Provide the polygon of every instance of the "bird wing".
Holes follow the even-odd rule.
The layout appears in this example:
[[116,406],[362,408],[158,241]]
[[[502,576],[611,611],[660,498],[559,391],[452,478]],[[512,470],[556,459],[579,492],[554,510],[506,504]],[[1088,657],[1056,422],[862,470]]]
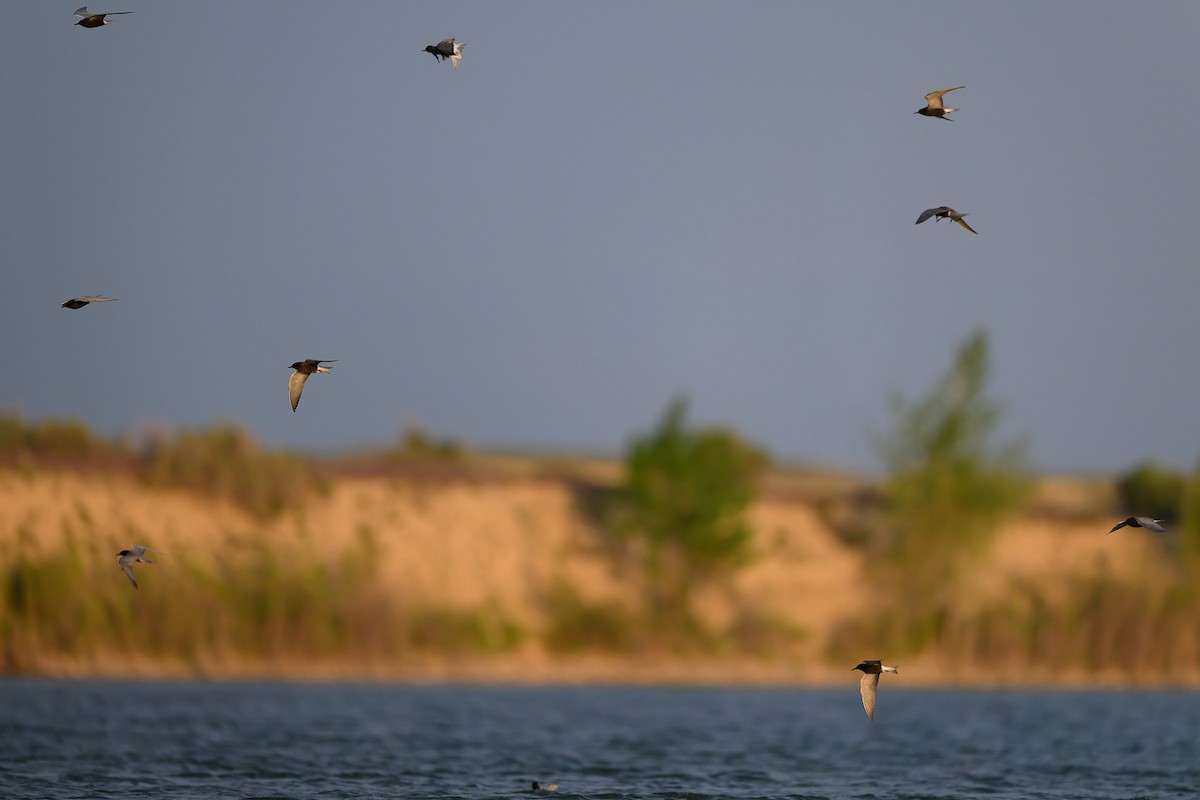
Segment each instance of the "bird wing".
[[132,562],[124,557],[120,557],[118,561],[120,567],[134,588],[137,589],[138,585],[133,573]]
[[931,92],[925,95],[926,100],[929,108],[938,109],[943,108],[942,96],[946,93],[966,87],[964,86],[958,86]]
[[88,302],[103,302],[116,300],[116,298],[109,298],[97,295],[93,295],[89,296],[85,296],[74,299],[76,300]]
[[976,234],[977,232],[967,223],[959,216],[957,217],[953,217],[953,221],[960,226],[971,233]]
[[946,209],[944,207],[940,207],[936,208],[933,208],[923,211],[917,219],[915,224],[919,224],[938,214],[938,213]]
[[437,50],[445,56],[448,57],[454,54],[455,48],[455,38],[451,37],[440,42],[436,45]]
[[873,713],[875,708],[876,702],[877,687],[880,679],[880,673],[873,674],[864,674],[860,681],[860,691],[864,708],[867,714],[869,719],[873,720]]
[[1128,525],[1128,519],[1120,522],[1110,529],[1109,534],[1118,530]]
[[295,413],[297,407],[303,390],[304,384],[308,377],[307,373],[293,372],[289,379],[289,391],[291,406]]
[[1138,517],[1137,520],[1142,527],[1155,532],[1166,532],[1166,529],[1159,524],[1159,521],[1152,518],[1144,517]]
[[80,18],[86,18],[91,16],[88,12],[87,7],[81,7],[74,12],[74,15]]

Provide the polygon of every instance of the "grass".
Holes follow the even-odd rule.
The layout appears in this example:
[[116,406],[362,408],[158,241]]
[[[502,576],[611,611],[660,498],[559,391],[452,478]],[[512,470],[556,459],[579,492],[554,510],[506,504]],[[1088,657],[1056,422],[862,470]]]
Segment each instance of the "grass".
[[283,544],[273,546],[248,533],[225,533],[217,537],[237,559],[210,564],[197,553],[177,552],[155,564],[135,567],[141,588],[135,591],[118,571],[113,554],[92,539],[65,532],[61,548],[36,557],[13,540],[0,555],[0,671],[19,672],[33,669],[45,657],[60,656],[89,660],[117,652],[191,663],[215,654],[269,663],[285,659],[387,660],[426,651],[442,654],[481,654],[507,652],[522,643],[525,631],[494,605],[464,610],[410,602],[375,573],[372,536],[363,532],[356,545],[331,561]]

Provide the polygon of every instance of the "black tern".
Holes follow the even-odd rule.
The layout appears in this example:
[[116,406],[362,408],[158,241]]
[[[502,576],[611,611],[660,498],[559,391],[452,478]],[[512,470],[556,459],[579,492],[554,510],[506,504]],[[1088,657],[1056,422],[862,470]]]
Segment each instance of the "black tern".
[[958,86],[931,92],[925,95],[927,106],[912,113],[931,117],[935,117],[947,121],[954,121],[945,115],[960,110],[957,108],[948,108],[944,107],[942,97],[944,94],[958,89],[965,88],[965,86]]
[[960,213],[949,207],[942,206],[940,207],[928,209],[922,212],[914,224],[919,224],[927,220],[932,217],[937,221],[943,218],[949,219],[973,234],[977,234],[977,232],[961,218],[966,217],[967,213]]
[[296,371],[289,377],[289,389],[291,406],[294,412],[296,411],[305,383],[309,375],[315,372],[329,374],[332,368],[321,366],[322,363],[331,363],[337,360],[308,359],[294,363],[289,367]]
[[135,589],[137,589],[138,585],[133,573],[133,565],[138,562],[149,564],[155,563],[154,561],[144,558],[145,552],[160,552],[145,547],[134,544],[130,549],[123,550],[116,554],[118,558],[118,565],[125,574]]
[[1166,532],[1166,529],[1160,525],[1163,520],[1146,517],[1130,517],[1115,525],[1109,532],[1110,534],[1126,526],[1145,529],[1156,532]]
[[93,13],[89,12],[86,6],[80,8],[74,12],[75,16],[80,17],[80,20],[74,24],[88,28],[94,28],[101,27],[107,24],[111,24],[113,21],[106,18],[107,16],[129,14],[135,12],[115,12]]
[[440,41],[437,45],[429,45],[424,48],[424,52],[430,52],[438,61],[451,60],[454,69],[456,70],[462,58],[462,51],[466,43],[456,43],[454,37]]
[[59,307],[71,309],[79,309],[93,302],[105,302],[117,300],[115,298],[109,298],[98,295],[89,295],[70,299],[61,303]]
[[540,791],[553,792],[558,790],[559,786],[558,784],[549,784],[545,785],[541,784],[537,781],[532,781],[532,791],[536,792]]
[[883,665],[880,660],[864,660],[851,670],[860,670],[864,673],[860,681],[860,691],[864,708],[869,719],[873,720],[873,713],[875,708],[877,688],[882,672],[898,674],[898,667]]

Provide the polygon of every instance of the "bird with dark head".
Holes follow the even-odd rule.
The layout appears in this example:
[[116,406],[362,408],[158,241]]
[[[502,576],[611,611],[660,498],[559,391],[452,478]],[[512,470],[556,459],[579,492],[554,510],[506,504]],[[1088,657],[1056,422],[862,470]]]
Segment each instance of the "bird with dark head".
[[863,660],[851,670],[859,670],[864,673],[860,681],[860,692],[864,708],[869,719],[873,720],[873,713],[875,708],[877,689],[881,673],[886,672],[898,675],[898,667],[883,665],[880,660]]
[[324,363],[332,363],[337,360],[308,359],[295,362],[288,367],[296,371],[289,377],[289,391],[291,406],[294,412],[296,411],[305,383],[309,375],[315,373],[330,374],[331,368],[320,365]]
[[116,298],[109,298],[98,295],[89,295],[70,299],[61,303],[59,307],[71,309],[79,309],[93,302],[107,302],[116,300]]
[[80,8],[74,12],[75,16],[80,17],[79,21],[74,24],[87,28],[97,28],[114,22],[106,18],[107,16],[129,14],[134,12],[115,12],[93,13],[89,12],[86,6]]
[[1141,516],[1143,517],[1130,517],[1116,524],[1109,532],[1109,534],[1116,531],[1125,526],[1144,529],[1156,532],[1166,532],[1166,530],[1160,523],[1164,520]]
[[949,219],[966,230],[974,234],[978,233],[966,223],[963,219],[967,214],[958,212],[951,208],[946,206],[941,206],[923,211],[919,216],[915,224],[920,224],[932,217],[935,221],[939,221],[944,218]]
[[454,36],[442,41],[435,45],[427,45],[423,51],[431,53],[438,61],[450,60],[455,70],[457,69],[462,57],[462,51],[466,43],[456,43]]
[[944,94],[958,89],[965,88],[965,86],[958,86],[927,93],[925,97],[927,103],[926,107],[917,110],[913,113],[929,117],[933,117],[953,122],[947,115],[960,109],[944,107],[942,98]]
[[144,558],[145,552],[159,552],[146,547],[134,544],[130,549],[125,549],[117,553],[118,561],[119,566],[135,589],[137,589],[138,585],[133,573],[133,564],[140,563],[152,564],[156,562]]

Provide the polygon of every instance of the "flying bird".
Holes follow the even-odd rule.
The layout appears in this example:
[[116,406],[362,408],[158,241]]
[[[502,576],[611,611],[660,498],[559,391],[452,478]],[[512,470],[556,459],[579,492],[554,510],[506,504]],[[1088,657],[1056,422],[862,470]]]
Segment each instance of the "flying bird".
[[145,552],[160,552],[155,550],[134,544],[131,548],[123,550],[116,554],[118,558],[118,565],[127,577],[136,590],[138,585],[133,573],[133,565],[138,562],[149,564],[155,563],[154,561],[144,558]]
[[932,217],[937,221],[943,218],[949,219],[973,234],[977,234],[977,232],[961,218],[966,217],[967,213],[960,213],[949,207],[945,206],[935,208],[927,209],[920,214],[915,224],[919,224],[927,220]]
[[291,406],[294,412],[296,411],[305,383],[309,375],[315,372],[329,374],[332,368],[320,365],[324,363],[331,363],[337,360],[327,360],[308,359],[294,363],[289,367],[296,371],[289,377],[289,389]]
[[70,299],[61,303],[59,307],[71,309],[79,309],[93,302],[106,302],[115,300],[118,298],[109,298],[98,295],[90,295]]
[[958,89],[965,88],[965,86],[958,86],[931,92],[925,95],[925,99],[927,103],[926,107],[919,109],[913,113],[942,119],[946,121],[954,121],[945,115],[960,110],[957,108],[948,108],[944,107],[942,98],[944,94]]
[[1160,525],[1163,520],[1146,517],[1130,517],[1115,525],[1109,532],[1110,534],[1126,526],[1145,529],[1156,532],[1166,532],[1166,529]]
[[105,18],[108,16],[135,13],[133,12],[116,12],[90,13],[85,5],[74,12],[75,15],[81,19],[75,24],[87,28],[97,28],[113,22],[113,21]]
[[532,791],[537,792],[541,791],[550,792],[556,792],[559,788],[559,784],[547,784],[545,785],[541,784],[537,781],[532,781]]
[[898,674],[898,667],[883,665],[880,660],[864,660],[851,670],[860,670],[864,673],[860,681],[860,691],[864,708],[869,719],[873,720],[873,713],[875,708],[877,688],[882,672]]
[[451,60],[454,69],[456,70],[462,58],[462,51],[466,43],[456,43],[454,36],[442,41],[435,45],[428,45],[424,48],[424,52],[430,52],[438,61]]

